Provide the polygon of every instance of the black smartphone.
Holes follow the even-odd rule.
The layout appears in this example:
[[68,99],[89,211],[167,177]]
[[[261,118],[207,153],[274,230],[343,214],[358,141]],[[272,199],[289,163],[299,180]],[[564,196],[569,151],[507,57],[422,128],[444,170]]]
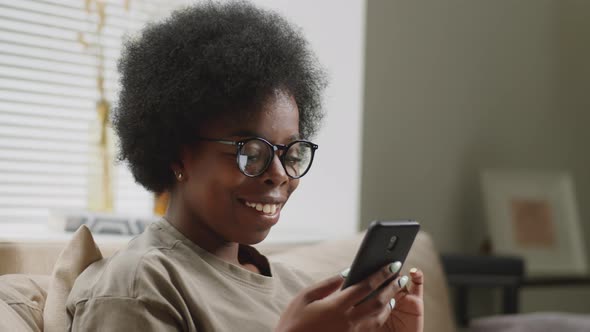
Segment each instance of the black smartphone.
[[[411,220],[404,221],[373,221],[370,225],[358,250],[342,288],[343,289],[363,280],[381,268],[388,264],[398,261],[403,264],[411,248],[420,227],[418,222]],[[388,281],[397,277],[396,273]]]

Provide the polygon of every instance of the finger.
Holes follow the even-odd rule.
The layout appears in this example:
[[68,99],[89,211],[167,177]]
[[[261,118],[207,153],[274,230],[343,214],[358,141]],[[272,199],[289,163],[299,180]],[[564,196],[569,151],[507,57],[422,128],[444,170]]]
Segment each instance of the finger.
[[400,293],[400,291],[409,278],[407,276],[403,276],[391,281],[373,297],[363,300],[350,310],[349,315],[352,320],[361,319],[366,316],[377,316],[381,314],[385,308],[389,308],[390,312],[393,307],[391,304],[396,302],[394,298]]
[[395,283],[394,286],[395,290],[396,288],[396,293],[400,292],[401,291],[407,291],[409,286],[410,286],[410,279],[409,277],[404,275],[397,278]]
[[384,325],[390,317],[392,312],[395,308],[396,302],[395,298],[391,298],[387,306],[384,307],[382,311],[377,318],[380,326]]
[[364,280],[345,289],[341,293],[339,297],[341,305],[347,308],[355,305],[363,300],[372,292],[380,287],[385,282],[395,276],[401,268],[401,262],[394,262],[384,267]]
[[[388,303],[381,308],[380,312],[373,316],[367,316],[363,317],[365,321],[369,321],[366,325],[376,327],[380,327],[384,326],[389,319],[397,301],[393,298],[388,301]],[[375,330],[374,328],[370,330]]]
[[339,275],[337,275],[324,280],[310,287],[304,291],[303,299],[306,303],[310,303],[324,298],[331,294],[340,289],[344,281],[344,279]]
[[352,322],[354,322],[359,325],[362,321],[364,325],[365,324],[372,323],[368,325],[380,325],[375,322],[382,318],[383,311],[387,310],[388,314],[391,310],[390,304],[391,299],[383,299],[375,297],[351,308],[347,313],[348,319]]
[[410,271],[411,285],[408,290],[408,293],[420,297],[424,296],[423,295],[423,291],[424,275],[422,271],[416,268],[412,268]]

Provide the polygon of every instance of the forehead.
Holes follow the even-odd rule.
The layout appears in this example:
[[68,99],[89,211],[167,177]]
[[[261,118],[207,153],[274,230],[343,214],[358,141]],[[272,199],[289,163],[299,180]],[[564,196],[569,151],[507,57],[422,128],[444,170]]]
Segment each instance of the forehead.
[[272,93],[258,106],[246,112],[246,116],[242,116],[236,117],[228,114],[211,121],[202,130],[203,135],[219,138],[224,137],[233,137],[256,136],[262,137],[272,142],[277,143],[295,139],[299,137],[299,112],[295,99],[289,94],[281,90],[277,90]]

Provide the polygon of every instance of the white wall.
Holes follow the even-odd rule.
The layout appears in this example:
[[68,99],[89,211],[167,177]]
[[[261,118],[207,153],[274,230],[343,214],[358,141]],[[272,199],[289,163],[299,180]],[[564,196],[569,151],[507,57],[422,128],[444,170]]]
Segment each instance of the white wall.
[[291,240],[295,241],[321,239],[343,236],[354,232],[358,229],[360,209],[360,186],[362,107],[365,24],[365,0],[328,1],[301,0],[297,1],[279,0],[256,0],[255,3],[276,10],[292,22],[301,27],[311,46],[329,75],[329,86],[326,92],[324,107],[327,115],[319,134],[314,140],[319,146],[313,166],[309,173],[301,180],[299,188],[293,195],[282,214],[281,219],[271,232],[267,241]]

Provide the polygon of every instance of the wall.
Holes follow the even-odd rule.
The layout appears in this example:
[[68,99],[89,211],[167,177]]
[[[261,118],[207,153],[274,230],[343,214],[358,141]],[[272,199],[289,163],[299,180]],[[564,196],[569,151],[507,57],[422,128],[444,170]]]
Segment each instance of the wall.
[[[590,2],[581,0],[472,1],[468,0],[426,1],[370,0],[367,7],[365,99],[361,209],[361,227],[376,218],[415,218],[430,232],[441,251],[475,253],[487,234],[478,174],[482,168],[514,168],[570,171],[574,177],[583,234],[586,239],[590,239],[590,157],[588,150],[590,114],[590,50]],[[559,301],[569,310],[573,307],[586,312],[590,304],[575,301],[565,305],[568,300],[562,295],[556,305],[544,291],[524,294],[523,310],[559,308]],[[590,289],[586,288],[584,297],[589,298]]]
[[[588,137],[584,130],[588,101],[580,85],[589,79],[577,67],[589,65],[578,49],[590,31],[581,30],[565,17],[572,9],[563,8],[568,1],[454,1],[369,1],[368,5],[362,194],[362,221],[364,225],[372,218],[411,217],[418,219],[434,236],[438,246],[445,251],[475,251],[484,236],[484,218],[479,185],[479,169],[487,167],[562,169],[573,171],[582,218],[588,221],[590,212],[583,203],[590,199],[588,154],[583,153]],[[578,0],[578,6],[589,6]],[[587,24],[581,17],[578,24]],[[590,228],[584,223],[583,228],[588,232]],[[578,90],[565,88],[565,84]]]
[[[590,131],[587,127],[590,123],[590,97],[588,93],[590,89],[590,2],[583,0],[556,1],[555,15],[556,23],[556,48],[559,60],[559,68],[556,91],[557,111],[569,117],[569,124],[574,143],[570,151],[570,162],[576,176],[576,188],[578,199],[578,203],[588,258],[590,259],[590,151],[588,147],[590,140]],[[522,297],[521,308],[525,311],[560,311],[590,313],[590,286],[580,287],[569,287],[565,285],[548,289],[526,289],[521,293]]]

